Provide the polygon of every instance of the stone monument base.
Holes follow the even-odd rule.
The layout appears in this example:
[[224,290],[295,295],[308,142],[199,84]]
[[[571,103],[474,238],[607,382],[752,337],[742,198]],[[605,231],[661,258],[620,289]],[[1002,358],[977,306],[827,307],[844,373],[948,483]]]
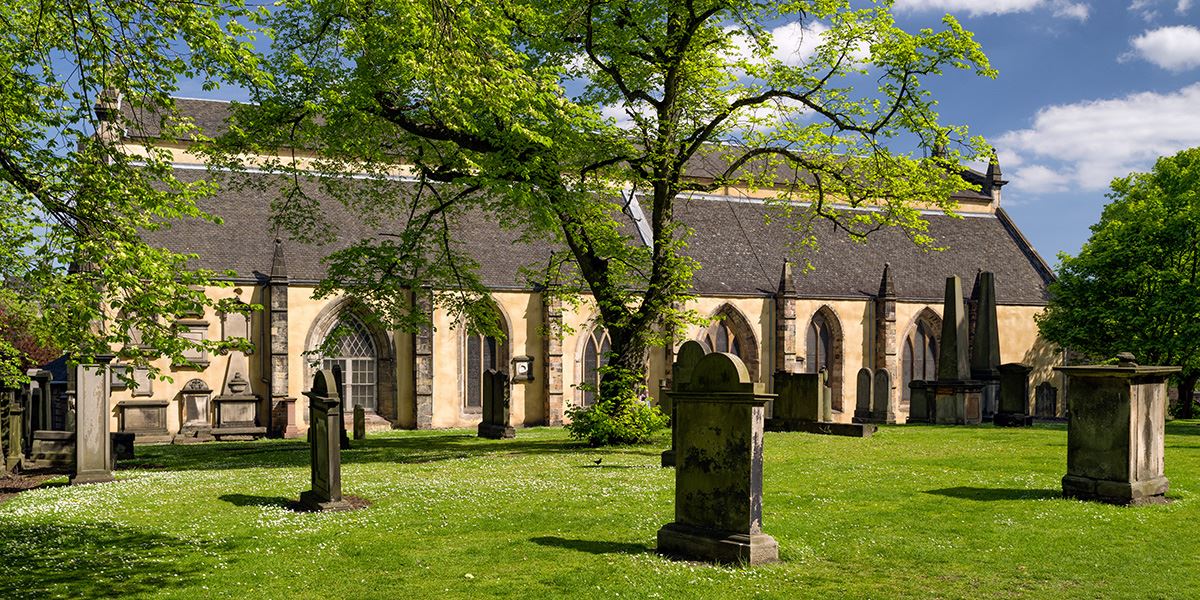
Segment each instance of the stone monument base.
[[92,470],[72,474],[69,478],[70,485],[74,485],[98,483],[105,483],[115,481],[111,471],[103,470]]
[[661,466],[665,468],[666,467],[672,467],[676,466],[676,456],[673,448],[665,451],[661,454]]
[[993,421],[996,426],[1003,427],[1025,427],[1032,426],[1034,420],[1033,416],[1017,413],[1010,413],[998,412],[993,416]]
[[1098,480],[1080,476],[1066,475],[1061,479],[1064,497],[1086,500],[1091,500],[1120,505],[1159,504],[1167,502],[1165,495],[1170,484],[1165,476],[1132,483],[1120,481]]
[[218,427],[211,430],[212,436],[221,441],[231,440],[240,441],[248,441],[260,438],[266,436],[266,428],[250,425],[248,426],[230,426]]
[[673,522],[662,527],[657,533],[657,549],[659,553],[670,556],[731,564],[744,564],[755,565],[778,561],[778,545],[774,538],[765,534],[746,534],[715,531]]
[[766,421],[765,430],[775,432],[800,432],[817,434],[864,438],[869,437],[878,430],[877,425],[869,423],[846,423],[811,421],[807,420],[774,418]]
[[198,427],[194,426],[184,425],[173,439],[173,443],[178,444],[187,444],[207,442],[215,440],[211,431],[211,427],[207,426]]
[[30,468],[47,469],[68,469],[73,467],[75,459],[74,432],[63,431],[39,430],[34,432],[29,464]]
[[515,438],[515,430],[512,426],[506,425],[498,425],[481,423],[478,427],[478,436],[490,439],[510,439]]
[[982,424],[982,409],[981,405],[982,389],[982,384],[978,382],[966,381],[944,382],[939,381],[928,387],[934,396],[934,416],[936,424]]
[[321,498],[314,492],[310,490],[301,493],[300,498],[300,503],[304,508],[314,511],[340,511],[351,510],[353,506],[344,500],[326,500]]

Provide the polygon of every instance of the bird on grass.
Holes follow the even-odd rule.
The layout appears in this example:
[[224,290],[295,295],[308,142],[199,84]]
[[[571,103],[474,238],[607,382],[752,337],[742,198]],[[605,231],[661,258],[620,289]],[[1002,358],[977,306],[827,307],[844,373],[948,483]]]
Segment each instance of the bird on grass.
[[598,458],[597,458],[592,462],[596,465],[600,465],[603,459],[604,458],[600,457]]

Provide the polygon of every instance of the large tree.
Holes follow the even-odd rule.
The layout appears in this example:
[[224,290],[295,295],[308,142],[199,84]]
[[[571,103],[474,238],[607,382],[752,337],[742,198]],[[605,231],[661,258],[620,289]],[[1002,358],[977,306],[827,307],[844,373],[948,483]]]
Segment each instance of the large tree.
[[[951,193],[968,187],[956,170],[962,157],[981,158],[985,145],[962,127],[941,124],[925,83],[948,67],[995,75],[973,37],[948,15],[941,31],[906,32],[894,25],[889,0],[858,10],[847,0],[394,0],[348,1],[292,0],[276,16],[273,88],[256,92],[257,106],[241,115],[225,147],[227,164],[235,165],[245,151],[280,157],[255,166],[292,174],[275,216],[296,235],[311,235],[321,216],[304,178],[315,174],[411,174],[418,182],[409,188],[325,176],[315,181],[373,222],[393,215],[408,226],[333,255],[322,292],[350,294],[393,325],[411,325],[421,319],[406,291],[426,286],[455,291],[434,297],[483,329],[489,324],[485,291],[453,236],[455,218],[478,209],[527,236],[553,240],[561,249],[534,278],[549,293],[571,298],[590,293],[613,344],[597,407],[617,420],[637,406],[634,382],[642,381],[646,350],[696,318],[685,309],[695,265],[685,254],[687,231],[673,216],[678,197],[728,185],[775,189],[775,205],[797,226],[800,244],[810,242],[814,220],[828,220],[858,239],[881,227],[902,226],[918,243],[928,243],[918,208],[953,209]],[[635,193],[646,208],[652,240],[648,246],[622,233],[618,214]],[[843,205],[877,210],[845,211]]]
[[1159,159],[1149,173],[1134,173],[1111,182],[1110,202],[1077,257],[1061,255],[1057,281],[1050,286],[1051,303],[1038,320],[1042,337],[1094,358],[1112,358],[1117,352],[1131,351],[1142,364],[1183,366],[1179,381],[1182,416],[1192,416],[1192,394],[1200,374],[1200,147]]
[[[211,185],[184,183],[172,177],[170,152],[146,147],[132,153],[120,147],[121,132],[161,127],[182,137],[199,133],[173,114],[170,97],[187,78],[211,89],[222,79],[244,84],[264,84],[247,27],[267,15],[265,11],[245,8],[242,0],[211,2],[204,0],[146,0],[135,2],[96,0],[0,2],[0,188],[0,277],[19,302],[28,330],[83,363],[122,347],[132,349],[131,336],[137,335],[143,344],[126,357],[143,363],[162,355],[181,361],[185,350],[196,345],[177,335],[173,316],[207,309],[236,309],[209,300],[199,287],[217,284],[213,273],[190,270],[185,256],[146,245],[139,234],[183,217],[214,218],[197,209],[196,199],[211,191]],[[24,377],[17,367],[30,357],[15,346],[0,351],[0,383],[13,386]],[[212,341],[201,344],[212,352],[224,343]],[[153,124],[139,120],[138,115],[154,114]]]

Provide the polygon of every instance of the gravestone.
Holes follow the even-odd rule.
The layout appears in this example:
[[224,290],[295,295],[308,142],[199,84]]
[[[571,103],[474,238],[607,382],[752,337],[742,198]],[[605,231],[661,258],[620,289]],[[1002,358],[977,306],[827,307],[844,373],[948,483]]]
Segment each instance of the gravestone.
[[1062,480],[1063,496],[1125,505],[1163,502],[1169,483],[1164,474],[1164,427],[1167,399],[1167,378],[1180,371],[1180,367],[1138,366],[1131,355],[1122,353],[1117,365],[1098,365],[1054,367],[1066,375],[1067,403],[1069,414],[1067,444],[1067,473]]
[[506,373],[487,368],[483,375],[483,394],[482,421],[478,427],[478,436],[491,439],[509,439],[515,437],[515,430],[510,424],[510,405],[509,380]]
[[871,421],[878,423],[895,423],[896,419],[891,391],[892,383],[890,372],[884,367],[874,372]]
[[365,414],[365,409],[360,405],[356,405],[354,408],[353,420],[354,419],[353,434],[354,440],[362,440],[366,437]]
[[857,423],[871,422],[872,412],[872,402],[874,398],[874,375],[870,368],[864,367],[859,370],[857,375],[856,406],[853,421]]
[[[705,347],[698,342],[689,340],[683,343],[675,355],[676,359],[672,366],[671,391],[684,391],[690,383],[694,369],[699,362],[706,354]],[[670,405],[671,447],[661,454],[661,467],[673,467],[676,463],[676,436],[677,432],[676,423],[676,406],[669,392],[666,396]]]
[[821,383],[820,390],[820,407],[821,421],[826,422],[832,422],[832,390],[830,380],[830,374],[826,367],[821,367],[818,373],[819,379]]
[[970,371],[972,379],[981,382],[981,417],[986,418],[990,417],[997,411],[1000,392],[1000,375],[998,369],[1000,362],[1000,353],[995,286],[995,278],[993,272],[980,272],[977,276],[973,299],[977,310],[970,348]]
[[829,401],[828,388],[824,384],[823,373],[805,373],[775,372],[774,377],[774,388],[777,396],[770,402],[772,406],[772,414],[765,424],[766,430],[781,432],[799,432],[856,437],[870,437],[877,429],[877,425],[862,423],[837,423],[825,418]]
[[999,405],[993,421],[997,426],[1031,426],[1034,418],[1028,414],[1029,377],[1032,370],[1030,366],[1018,363],[1009,363],[998,366],[1000,392]]
[[[341,449],[351,449],[350,441],[346,431],[344,408],[340,402],[336,409],[338,412],[338,421],[339,443]],[[342,370],[340,364],[334,363],[332,371],[337,392],[340,398],[345,398],[345,390]]]
[[1048,382],[1043,382],[1037,386],[1035,394],[1035,417],[1040,418],[1049,419],[1058,418],[1058,389]]
[[933,396],[933,417],[936,424],[977,424],[982,422],[982,383],[970,379],[971,375],[968,348],[968,322],[963,300],[961,282],[957,276],[947,277],[944,301],[943,324],[939,348],[937,380],[926,385],[927,394]]
[[348,510],[352,506],[342,498],[340,465],[339,423],[341,419],[340,398],[333,373],[328,370],[319,370],[314,378],[311,391],[303,393],[309,400],[310,420],[310,433],[311,489],[300,494],[300,503],[311,510],[325,511]]
[[175,443],[193,443],[211,441],[215,438],[211,435],[210,402],[212,391],[203,380],[197,378],[188,381],[181,392],[182,406],[182,422],[179,432],[175,438]]
[[762,532],[763,428],[766,402],[772,398],[751,382],[749,373],[742,361],[732,354],[710,353],[700,360],[681,390],[669,391],[676,409],[676,445],[675,520],[658,530],[657,547],[660,553],[705,561],[740,564],[758,564],[778,561],[778,545],[772,537]]
[[101,357],[101,363],[78,365],[75,370],[75,453],[74,470],[70,478],[71,484],[81,484],[113,481],[113,470],[110,433],[109,386],[110,381],[107,365],[109,358]]
[[909,382],[910,400],[910,405],[909,412],[906,423],[934,423],[932,396],[929,389],[930,382],[918,380],[914,380]]
[[7,423],[7,427],[4,444],[6,451],[5,461],[7,469],[11,474],[22,469],[24,437],[23,433],[24,425],[24,410],[18,399],[18,390],[5,390],[0,392],[7,395],[8,414],[3,416]]

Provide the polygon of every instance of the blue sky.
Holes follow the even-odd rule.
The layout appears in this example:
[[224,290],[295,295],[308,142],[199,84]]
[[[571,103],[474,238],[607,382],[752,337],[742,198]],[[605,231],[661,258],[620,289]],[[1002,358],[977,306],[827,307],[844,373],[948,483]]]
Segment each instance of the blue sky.
[[952,13],[975,34],[1000,76],[993,81],[961,73],[950,74],[932,86],[941,101],[940,110],[946,122],[965,123],[997,147],[1004,176],[1010,182],[1003,190],[1002,204],[1045,259],[1053,265],[1059,252],[1076,253],[1090,234],[1089,226],[1098,221],[1111,178],[1150,169],[1156,157],[1200,145],[1200,0],[896,0],[897,21],[906,29],[937,26],[944,13]]
[[[1112,178],[1149,169],[1157,157],[1200,145],[1200,0],[896,0],[894,11],[901,26],[911,31],[924,27],[940,28],[943,15],[953,13],[981,44],[1000,76],[994,80],[954,71],[931,83],[944,122],[965,124],[997,147],[1003,174],[1010,183],[1004,188],[1002,204],[1043,257],[1054,266],[1059,252],[1077,253],[1101,213]],[[195,97],[243,99],[242,90],[200,91],[194,82],[185,82],[181,93]],[[798,39],[802,55],[811,43]]]

